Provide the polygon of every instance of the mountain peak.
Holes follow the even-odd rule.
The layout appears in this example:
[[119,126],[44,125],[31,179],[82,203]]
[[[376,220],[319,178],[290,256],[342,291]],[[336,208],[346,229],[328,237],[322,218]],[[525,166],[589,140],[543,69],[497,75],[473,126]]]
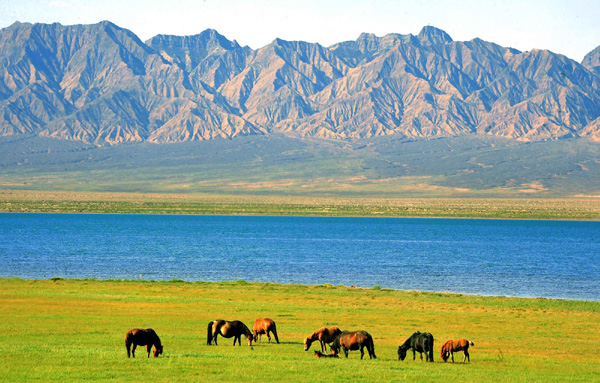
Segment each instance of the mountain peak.
[[585,56],[582,62],[582,65],[591,70],[600,73],[600,46],[599,46],[587,54]]
[[432,26],[424,26],[421,30],[417,37],[423,45],[427,45],[444,44],[448,43],[453,42],[452,38],[444,31],[440,29],[436,28]]

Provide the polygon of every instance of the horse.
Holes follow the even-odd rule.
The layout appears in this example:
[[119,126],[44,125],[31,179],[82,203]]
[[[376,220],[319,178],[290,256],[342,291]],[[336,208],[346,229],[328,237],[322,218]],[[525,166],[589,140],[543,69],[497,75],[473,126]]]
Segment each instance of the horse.
[[234,321],[216,320],[208,323],[207,334],[207,344],[211,345],[213,340],[215,345],[217,345],[217,336],[220,335],[226,338],[234,337],[234,341],[233,345],[235,346],[236,342],[241,346],[241,336],[243,335],[246,337],[248,345],[252,345],[253,334],[245,324],[240,321]]
[[364,353],[364,349],[366,346],[370,359],[376,359],[373,340],[370,334],[365,331],[360,330],[358,331],[345,331],[338,335],[329,347],[334,354],[339,354],[340,348],[344,351],[345,357],[348,358],[348,350],[360,350],[361,354],[361,360],[363,359]]
[[316,350],[314,352],[315,357],[318,358],[338,358],[340,357],[336,354],[325,354],[320,351]]
[[425,352],[426,358],[426,362],[434,362],[433,356],[434,338],[431,334],[426,332],[422,333],[417,331],[410,337],[400,346],[398,348],[398,359],[402,361],[405,359],[408,350],[412,348],[413,354],[413,360],[417,359],[416,358],[416,352],[419,352],[421,360],[423,360],[422,353]]
[[[156,357],[163,353],[163,346],[161,343],[160,339],[154,330],[150,328],[148,329],[142,329],[136,328],[131,330],[126,333],[125,342],[127,353],[128,358],[132,355],[135,359],[135,350],[138,345],[142,346],[146,346],[148,356],[149,358],[153,345],[155,349],[153,356]],[[131,350],[131,345],[134,347]]]
[[442,346],[441,351],[441,357],[446,363],[450,355],[453,363],[454,361],[453,352],[464,351],[464,355],[463,364],[468,358],[470,364],[470,356],[468,350],[470,346],[474,346],[474,343],[472,341],[465,339],[461,339],[457,340],[449,340]]
[[324,327],[317,330],[311,335],[310,335],[304,340],[305,351],[308,351],[314,341],[319,341],[321,346],[321,351],[326,353],[327,349],[326,344],[334,341],[342,332],[338,327],[333,326],[329,328]]
[[276,325],[274,321],[268,318],[263,319],[257,319],[253,326],[253,342],[257,342],[259,335],[262,337],[262,334],[266,334],[268,338],[269,344],[271,340],[270,332],[272,333],[278,345],[279,343],[278,336],[277,334]]

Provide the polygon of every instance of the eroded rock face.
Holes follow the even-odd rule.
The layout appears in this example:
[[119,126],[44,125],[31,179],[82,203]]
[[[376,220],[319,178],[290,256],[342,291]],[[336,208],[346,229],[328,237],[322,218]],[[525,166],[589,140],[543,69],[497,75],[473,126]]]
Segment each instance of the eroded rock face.
[[106,21],[92,25],[28,24],[16,23],[0,31],[0,135],[29,134],[104,144],[145,141],[164,143],[274,133],[332,139],[359,139],[393,134],[413,138],[426,138],[476,133],[528,140],[569,137],[600,139],[600,49],[590,52],[580,64],[564,56],[541,50],[522,52],[477,39],[465,42],[454,41],[444,31],[426,26],[417,36],[392,34],[381,37],[364,33],[355,41],[344,42],[328,47],[306,42],[277,40],[258,50],[243,47],[210,29],[194,36],[157,36],[144,43],[131,32]]

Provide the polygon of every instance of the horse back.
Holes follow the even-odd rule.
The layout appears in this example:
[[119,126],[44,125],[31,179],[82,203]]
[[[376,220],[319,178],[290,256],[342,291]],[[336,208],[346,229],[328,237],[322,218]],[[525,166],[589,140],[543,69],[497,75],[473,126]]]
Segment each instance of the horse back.
[[275,323],[272,319],[266,318],[262,318],[256,320],[253,327],[253,331],[259,333],[267,333],[268,331],[272,331],[275,327]]
[[354,350],[358,349],[362,344],[368,344],[372,341],[370,336],[367,332],[360,330],[356,331],[350,332],[344,332],[339,336],[340,344],[349,349]]
[[129,331],[126,335],[125,342],[131,344],[131,343],[142,346],[150,344],[154,344],[158,338],[156,333],[152,328],[146,329],[141,329],[137,328]]

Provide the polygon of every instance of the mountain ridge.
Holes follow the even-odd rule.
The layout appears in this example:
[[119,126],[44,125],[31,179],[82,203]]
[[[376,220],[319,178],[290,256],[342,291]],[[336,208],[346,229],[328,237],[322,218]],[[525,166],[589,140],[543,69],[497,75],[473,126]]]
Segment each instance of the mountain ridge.
[[143,42],[132,32],[107,21],[90,25],[75,25],[14,23],[0,32],[0,136],[26,134],[108,145],[130,142],[169,143],[253,135],[283,134],[292,137],[343,140],[358,140],[384,136],[392,136],[411,140],[472,134],[490,135],[524,141],[570,138],[584,138],[600,141],[600,46],[589,53],[581,63],[546,50],[520,51],[477,39],[455,42],[446,32],[431,26],[424,27],[418,35],[389,34],[381,37],[363,32],[356,40],[337,43],[329,47],[314,43],[276,39],[264,47],[254,50],[209,29],[192,36],[157,35]]

